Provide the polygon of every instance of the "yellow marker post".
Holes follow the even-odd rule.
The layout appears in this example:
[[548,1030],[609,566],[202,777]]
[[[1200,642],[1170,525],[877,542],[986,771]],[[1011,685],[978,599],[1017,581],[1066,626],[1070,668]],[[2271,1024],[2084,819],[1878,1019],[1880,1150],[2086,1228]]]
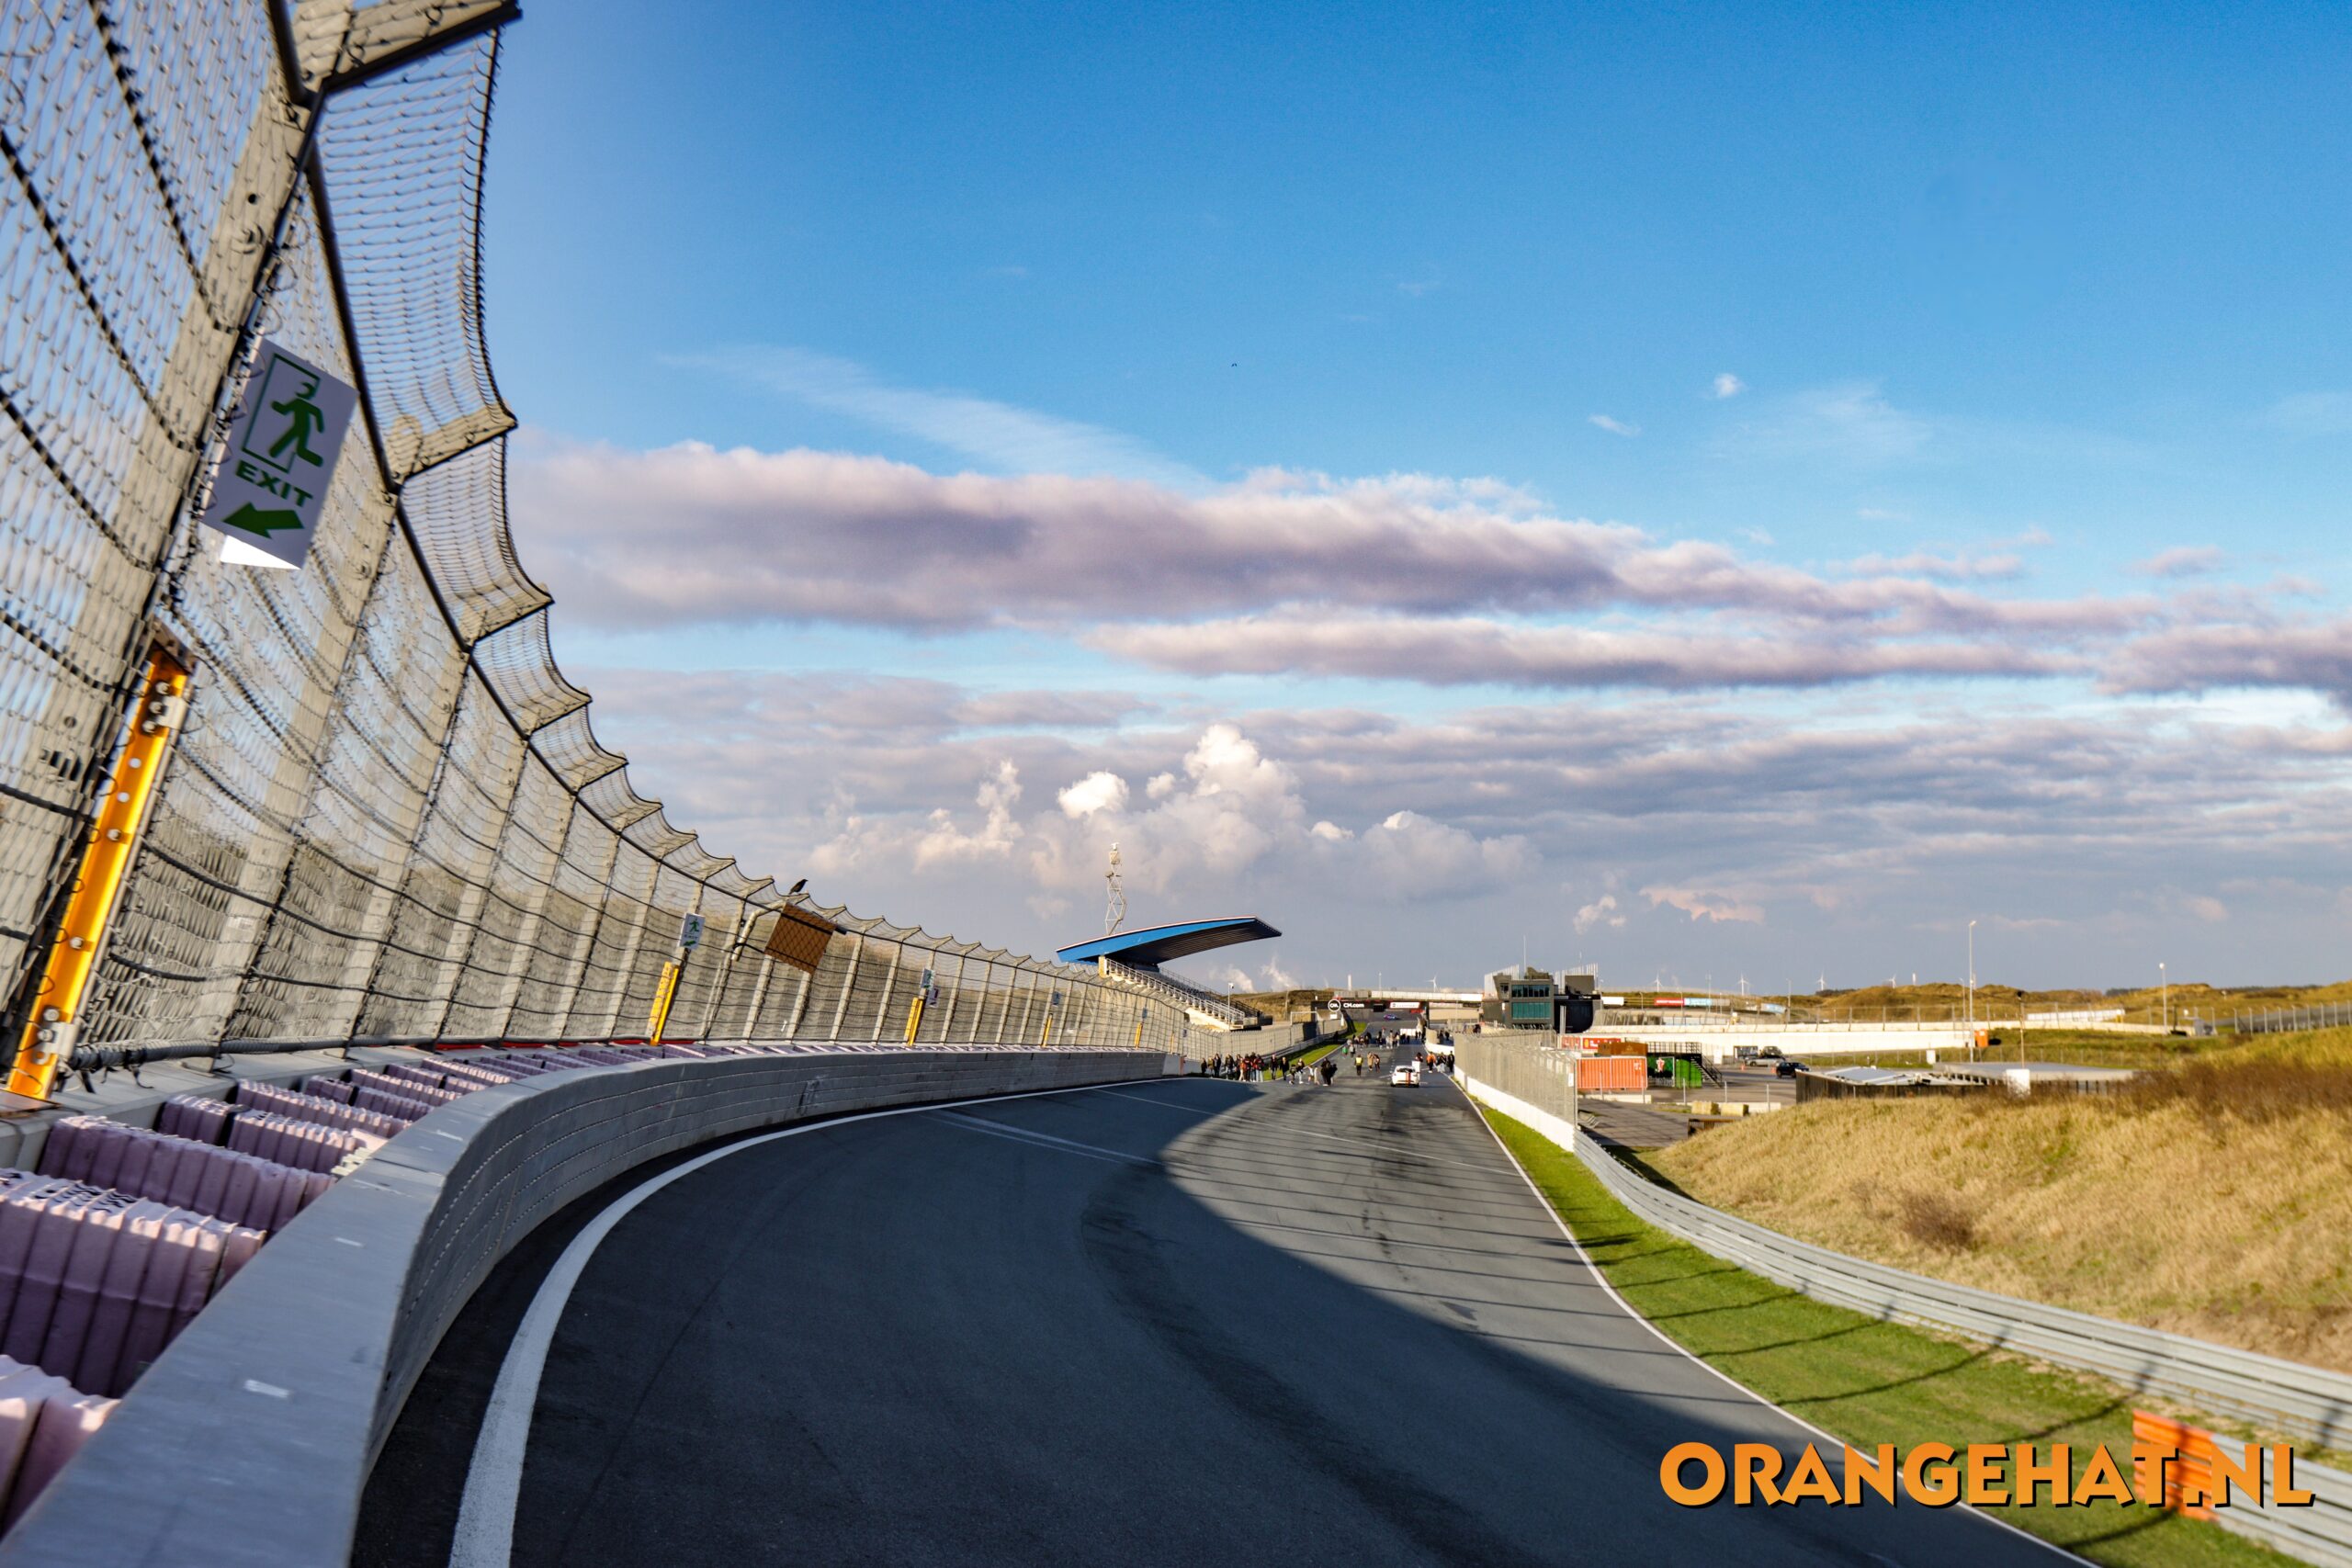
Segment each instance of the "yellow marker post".
[[659,1047],[682,971],[682,964],[674,961],[664,964],[649,1021],[649,1043]]
[[152,806],[173,739],[184,722],[188,670],[177,656],[159,644],[151,650],[144,681],[126,721],[122,750],[94,825],[54,945],[46,963],[7,1087],[15,1094],[46,1101],[70,1053],[81,1008]]
[[909,1046],[913,1046],[924,1014],[925,998],[919,994],[911,999],[905,1030],[904,1043]]

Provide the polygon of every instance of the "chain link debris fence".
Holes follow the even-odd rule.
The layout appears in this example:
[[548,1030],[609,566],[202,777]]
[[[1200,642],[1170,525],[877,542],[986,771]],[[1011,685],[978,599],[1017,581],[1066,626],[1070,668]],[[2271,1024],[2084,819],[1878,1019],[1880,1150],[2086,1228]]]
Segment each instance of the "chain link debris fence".
[[[1187,1047],[1182,1010],[1097,974],[788,897],[671,822],[594,733],[590,699],[557,669],[548,642],[549,597],[518,561],[505,520],[506,410],[485,350],[479,237],[484,151],[507,4],[492,0],[16,0],[0,12],[0,971],[22,1027],[157,631],[194,657],[189,709],[75,1028],[75,1066],[191,1044],[641,1038],[691,913],[707,934],[682,958],[667,1037]],[[190,513],[256,343],[266,336],[359,387],[362,403],[302,570],[228,564]],[[767,951],[786,904],[837,928],[810,970]]]

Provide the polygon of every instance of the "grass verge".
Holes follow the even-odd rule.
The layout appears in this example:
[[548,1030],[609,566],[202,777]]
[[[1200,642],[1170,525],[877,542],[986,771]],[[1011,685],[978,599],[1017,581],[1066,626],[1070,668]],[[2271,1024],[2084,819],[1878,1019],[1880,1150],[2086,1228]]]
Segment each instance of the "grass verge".
[[[2098,1380],[2032,1365],[2020,1359],[1819,1303],[1708,1255],[1640,1221],[1607,1192],[1577,1158],[1521,1123],[1481,1106],[1481,1111],[1611,1285],[1668,1337],[1757,1394],[1860,1449],[1878,1444],[2021,1442],[2072,1444],[2078,1460],[2101,1442],[2129,1465],[2132,1397]],[[2046,1503],[1985,1511],[2099,1563],[2120,1565],[2284,1565],[2295,1561],[2206,1523],[2108,1502],[2062,1507]]]
[[2352,1267],[2342,1217],[2352,1213],[2352,1029],[2253,1040],[2143,1077],[2121,1093],[1821,1100],[1718,1128],[1650,1156],[1655,1170],[1695,1199],[1809,1243],[1953,1281],[2344,1371],[2352,1371]]

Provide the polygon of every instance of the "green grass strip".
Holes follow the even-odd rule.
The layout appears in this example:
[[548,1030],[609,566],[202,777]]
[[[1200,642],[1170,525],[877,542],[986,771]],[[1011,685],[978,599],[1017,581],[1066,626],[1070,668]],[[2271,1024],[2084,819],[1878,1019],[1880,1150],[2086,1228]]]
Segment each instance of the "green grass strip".
[[[1580,1160],[1524,1125],[1482,1106],[1482,1112],[1615,1290],[1669,1337],[1758,1395],[1856,1446],[2033,1442],[2072,1445],[2077,1477],[2092,1448],[2102,1443],[2130,1471],[2132,1395],[2097,1379],[2030,1365],[2016,1357],[1821,1303],[1724,1261],[1644,1223],[1609,1194]],[[2043,1500],[2031,1507],[1996,1506],[1984,1511],[2104,1565],[2292,1565],[2293,1560],[2208,1523],[2109,1502],[2060,1507]]]

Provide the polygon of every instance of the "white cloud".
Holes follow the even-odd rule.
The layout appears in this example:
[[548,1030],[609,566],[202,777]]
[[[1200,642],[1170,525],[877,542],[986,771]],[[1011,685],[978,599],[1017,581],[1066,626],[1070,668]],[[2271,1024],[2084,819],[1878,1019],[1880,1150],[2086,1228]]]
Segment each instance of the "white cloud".
[[1195,674],[1307,674],[1407,681],[1431,685],[1495,683],[1532,688],[1628,687],[1688,690],[1719,687],[1812,687],[1900,675],[2033,676],[2086,672],[2093,667],[2084,655],[2050,644],[2069,636],[2064,606],[2052,606],[2043,644],[2015,637],[1905,639],[1785,628],[1770,632],[1707,626],[1661,626],[1622,630],[1514,623],[1489,619],[1353,615],[1260,616],[1174,625],[1125,625],[1099,628],[1086,637],[1095,647],[1159,668]]
[[1642,432],[1638,425],[1622,422],[1607,414],[1596,413],[1589,416],[1589,423],[1603,431],[1624,437],[1637,437]]
[[[2246,720],[2238,706],[2149,697],[2114,707],[1905,693],[1888,702],[1848,695],[1810,720],[1786,705],[1679,694],[1593,704],[1473,706],[1414,718],[1344,708],[1256,711],[1205,748],[1205,726],[1010,732],[964,728],[973,697],[942,682],[775,671],[575,670],[594,693],[599,732],[633,755],[636,784],[754,874],[808,875],[819,897],[1031,952],[1098,932],[1102,864],[1111,840],[1122,843],[1136,926],[1217,913],[1260,912],[1286,931],[1284,960],[1339,972],[1383,962],[1467,976],[1512,960],[1530,903],[1556,900],[1561,926],[1607,897],[1690,917],[1601,927],[1629,966],[1680,963],[1690,984],[1701,955],[1781,953],[1806,981],[1823,961],[1838,979],[1928,966],[1951,916],[1949,887],[1972,878],[2006,888],[2017,913],[2047,921],[2030,948],[1979,958],[1989,977],[2121,984],[2109,958],[2211,914],[2187,900],[2211,896],[2229,918],[2199,925],[2204,977],[2325,973],[2351,877],[2352,727],[2308,698]],[[2152,686],[2193,669],[2277,681],[2352,670],[2352,644],[2317,637],[2144,650]],[[1166,781],[1157,798],[1137,786],[1123,813],[1068,817],[1058,791],[1098,773]],[[1611,844],[1621,883],[1590,869],[1599,844]]]
[[1624,915],[1614,913],[1620,906],[1612,894],[1604,894],[1601,897],[1578,908],[1573,919],[1573,928],[1580,935],[1604,924],[1611,928],[1622,928],[1627,923]]
[[2022,558],[2014,553],[1971,554],[1962,551],[1943,555],[1923,550],[1893,557],[1873,553],[1858,558],[1849,564],[1853,572],[1873,576],[1905,576],[1948,581],[2015,579],[2024,573]]
[[2207,574],[2220,570],[2226,560],[2223,551],[2213,546],[2185,546],[2166,548],[2133,564],[2129,570],[2138,575],[2164,579],[2174,579]]
[[1125,807],[1129,793],[1126,781],[1115,773],[1099,770],[1059,792],[1057,801],[1066,817],[1082,818],[1102,812],[1116,813]]
[[1378,880],[1397,880],[1429,894],[1462,892],[1515,879],[1533,860],[1525,839],[1516,836],[1481,839],[1464,829],[1408,809],[1395,812],[1362,835],[1356,851]]
[[[820,408],[930,442],[999,470],[1019,473],[1097,474],[1145,479],[1187,488],[1203,483],[1200,476],[1129,436],[1104,428],[966,393],[892,386],[854,362],[796,347],[763,347],[683,358],[678,364],[724,372]],[[1026,276],[1018,267],[1008,276]]]
[[1688,914],[1692,921],[1762,923],[1763,912],[1760,907],[1720,894],[1681,887],[1652,886],[1642,888],[1642,895],[1650,899],[1653,907],[1669,906]]
[[1736,396],[1747,389],[1746,383],[1735,374],[1724,372],[1714,376],[1712,385],[1712,397],[1716,400],[1727,400]]

